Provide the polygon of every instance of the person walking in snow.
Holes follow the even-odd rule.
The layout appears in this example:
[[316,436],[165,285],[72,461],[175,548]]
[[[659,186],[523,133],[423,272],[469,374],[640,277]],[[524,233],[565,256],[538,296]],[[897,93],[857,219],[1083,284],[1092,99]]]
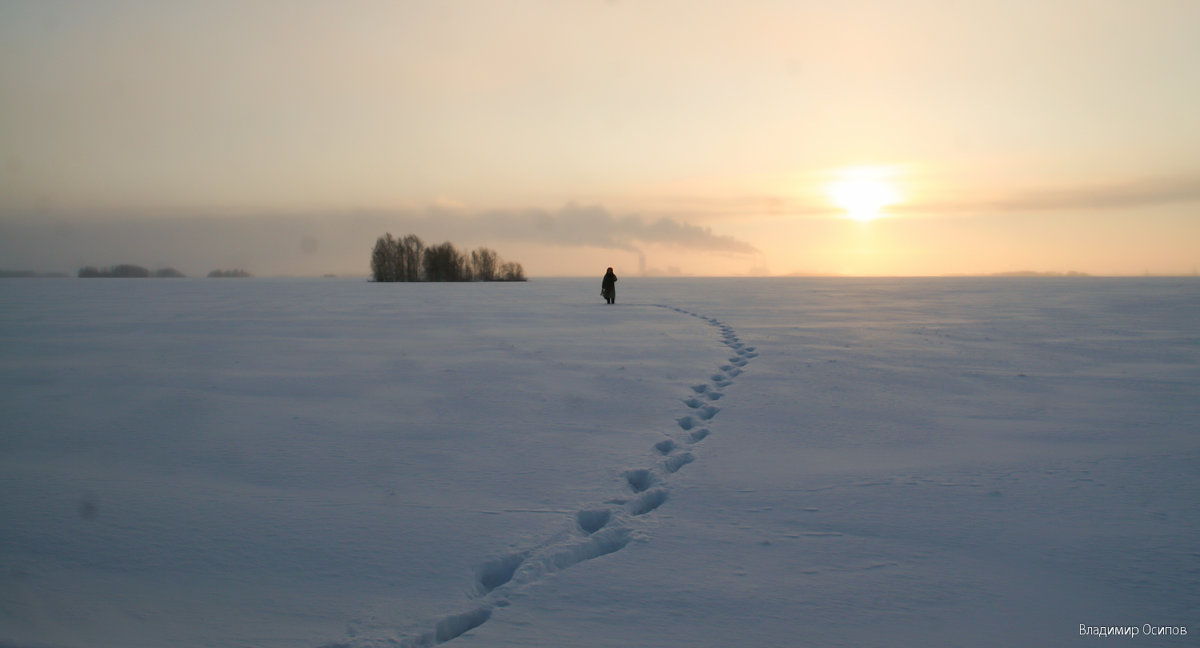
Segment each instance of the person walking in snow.
[[613,268],[609,267],[602,281],[602,295],[606,300],[607,304],[615,304],[615,285],[617,278],[613,271]]

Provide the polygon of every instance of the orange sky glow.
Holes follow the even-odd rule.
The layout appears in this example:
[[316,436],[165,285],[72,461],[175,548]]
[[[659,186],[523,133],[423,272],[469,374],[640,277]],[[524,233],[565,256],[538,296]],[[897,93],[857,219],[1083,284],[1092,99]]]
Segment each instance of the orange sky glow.
[[240,261],[265,274],[365,274],[369,245],[384,231],[491,247],[524,264],[530,276],[595,275],[609,265],[626,274],[735,275],[944,275],[1026,270],[1121,275],[1196,273],[1200,259],[1200,66],[1195,65],[1200,4],[1189,0],[915,1],[655,1],[461,0],[398,2],[63,2],[0,3],[0,266],[71,273],[80,266],[129,262],[181,266],[189,274]]

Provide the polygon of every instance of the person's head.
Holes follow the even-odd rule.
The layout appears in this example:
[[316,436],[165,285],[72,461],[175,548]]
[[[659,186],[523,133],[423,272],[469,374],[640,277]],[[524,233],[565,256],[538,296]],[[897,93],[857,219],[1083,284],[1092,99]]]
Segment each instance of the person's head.
[[612,267],[608,267],[607,269],[607,273],[611,273],[613,272],[613,268]]

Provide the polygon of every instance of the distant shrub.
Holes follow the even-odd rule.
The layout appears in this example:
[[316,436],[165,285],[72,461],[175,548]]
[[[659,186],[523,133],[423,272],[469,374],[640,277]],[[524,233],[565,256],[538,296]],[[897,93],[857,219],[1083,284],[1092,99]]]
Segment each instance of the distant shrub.
[[168,267],[155,271],[154,276],[157,278],[184,278],[185,276],[183,273],[173,268]]
[[520,263],[508,262],[501,265],[499,275],[497,280],[504,281],[526,281],[523,269]]
[[209,278],[251,278],[253,275],[242,269],[222,270],[218,269],[210,272],[207,276]]
[[373,281],[379,282],[426,281],[442,282],[481,281],[525,281],[524,271],[520,263],[503,263],[496,252],[485,247],[481,247],[469,253],[461,253],[449,242],[427,247],[419,237],[410,234],[398,239],[387,233],[378,238],[372,251],[370,264]]

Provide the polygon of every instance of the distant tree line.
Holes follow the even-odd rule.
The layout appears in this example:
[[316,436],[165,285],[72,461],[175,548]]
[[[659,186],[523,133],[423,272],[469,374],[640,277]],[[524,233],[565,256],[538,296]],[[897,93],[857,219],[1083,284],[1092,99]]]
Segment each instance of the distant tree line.
[[218,269],[208,273],[207,278],[249,278],[253,276],[252,274],[242,269],[222,270]]
[[64,273],[57,272],[45,273],[40,273],[35,271],[21,270],[0,270],[0,278],[61,278],[69,276]]
[[[87,266],[78,271],[77,276],[81,278],[183,278],[187,275],[171,267],[163,268],[152,272],[144,267],[131,264],[122,264],[100,268]],[[238,277],[248,277],[253,276],[244,270],[237,269],[233,270],[214,270],[207,275],[211,278]]]
[[471,252],[460,252],[449,242],[427,247],[418,236],[410,234],[397,239],[390,232],[378,238],[372,252],[370,265],[373,280],[377,282],[393,282],[426,281],[442,282],[483,281],[526,281],[521,263],[504,262],[495,251],[483,246]]
[[91,266],[87,266],[78,270],[78,277],[83,278],[147,278],[152,276],[151,271],[144,267],[130,264],[123,264],[119,265],[98,268]]

